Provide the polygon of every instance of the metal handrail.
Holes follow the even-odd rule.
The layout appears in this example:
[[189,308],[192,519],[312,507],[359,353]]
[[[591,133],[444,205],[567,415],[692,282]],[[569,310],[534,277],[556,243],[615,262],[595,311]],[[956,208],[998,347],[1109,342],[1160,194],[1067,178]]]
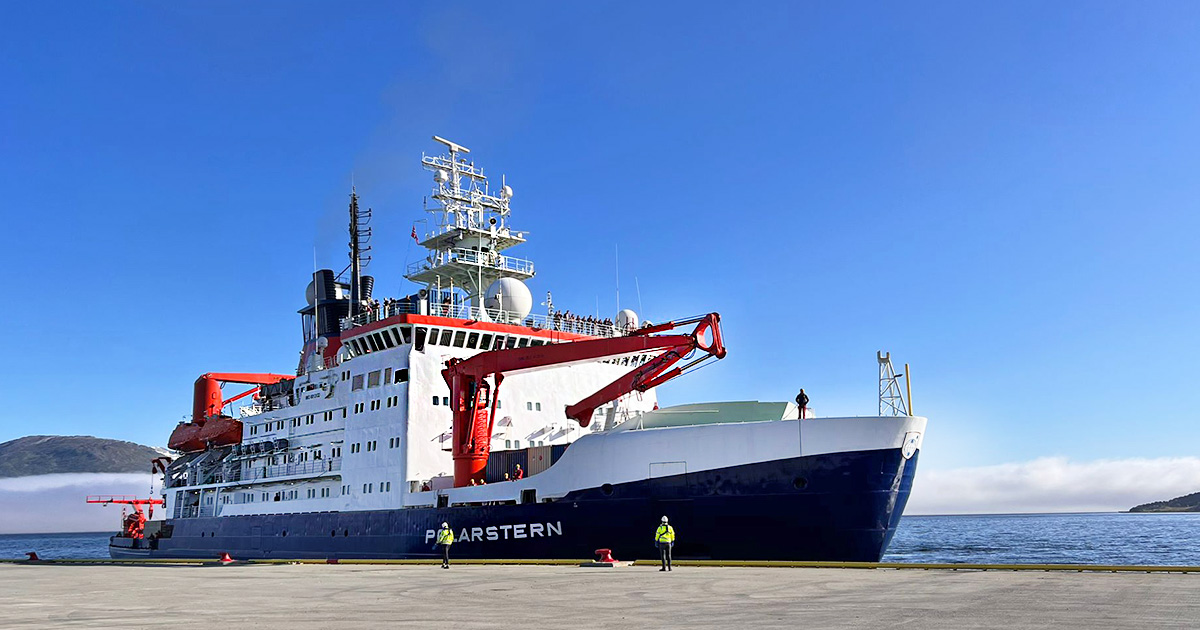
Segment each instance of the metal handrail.
[[241,477],[241,481],[250,481],[295,475],[339,471],[342,464],[341,458],[331,458],[333,459],[299,463],[262,466],[253,466]]
[[497,252],[482,252],[477,250],[461,248],[454,248],[437,252],[432,258],[411,263],[406,268],[407,275],[411,275],[448,264],[452,262],[458,262],[529,275],[534,275],[534,263],[529,260],[502,255]]
[[[551,330],[598,337],[613,337],[626,335],[636,329],[629,327],[624,327],[617,324],[591,320],[559,312],[550,315],[530,314],[522,318],[511,312],[495,309],[485,309],[464,304],[434,304],[430,299],[427,315],[475,321],[490,321],[528,327],[540,330]],[[368,324],[402,314],[416,314],[417,310],[411,302],[398,301],[382,304],[349,320],[343,320],[343,330]]]

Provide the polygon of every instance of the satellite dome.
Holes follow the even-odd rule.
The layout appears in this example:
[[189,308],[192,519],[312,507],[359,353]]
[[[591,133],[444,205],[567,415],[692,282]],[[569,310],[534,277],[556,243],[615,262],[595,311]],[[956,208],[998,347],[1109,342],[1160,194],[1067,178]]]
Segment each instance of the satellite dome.
[[447,183],[450,178],[449,173],[443,169],[438,169],[435,174],[435,181],[439,183]]
[[508,185],[504,185],[501,190],[501,197],[504,199],[510,199],[513,195],[513,191],[512,187]]
[[525,318],[531,311],[533,303],[532,296],[527,286],[521,281],[515,278],[502,278],[492,283],[486,290],[484,298],[484,307],[490,312],[499,313],[501,319],[508,318],[518,320]]
[[638,328],[639,322],[637,314],[632,309],[624,309],[617,313],[617,326],[628,329],[634,329]]
[[306,303],[310,306],[314,305],[316,300],[316,296],[315,281],[310,281],[305,290],[305,295]]

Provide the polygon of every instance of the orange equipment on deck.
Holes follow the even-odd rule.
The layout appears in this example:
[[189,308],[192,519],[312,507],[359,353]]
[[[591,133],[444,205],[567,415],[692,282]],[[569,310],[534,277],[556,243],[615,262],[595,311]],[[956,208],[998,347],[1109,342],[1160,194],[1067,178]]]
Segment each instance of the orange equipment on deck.
[[[86,498],[86,503],[132,505],[133,511],[127,513],[123,511],[121,537],[140,539],[144,537],[145,524],[153,515],[153,505],[166,505],[162,499],[140,499],[130,495],[91,495]],[[148,506],[148,512],[144,513],[140,507],[144,505]]]
[[[169,438],[168,447],[176,451],[191,452],[204,450],[208,445],[223,446],[239,443],[242,437],[242,424],[239,420],[220,414],[224,406],[246,396],[258,393],[260,386],[296,378],[292,376],[265,373],[207,373],[196,379],[194,387],[193,412],[191,421],[179,424]],[[221,389],[223,383],[253,384],[258,386],[230,398],[223,400]]]

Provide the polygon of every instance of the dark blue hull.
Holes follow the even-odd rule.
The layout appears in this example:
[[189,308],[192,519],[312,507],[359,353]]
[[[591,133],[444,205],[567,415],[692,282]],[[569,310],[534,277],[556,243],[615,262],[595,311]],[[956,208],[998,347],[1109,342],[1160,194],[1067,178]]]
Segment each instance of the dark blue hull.
[[[652,538],[661,516],[668,516],[678,535],[674,554],[676,558],[857,561],[879,561],[893,536],[910,493],[918,455],[904,459],[899,448],[831,454],[771,461],[576,491],[557,501],[531,504],[175,519],[166,524],[171,535],[154,541],[148,557],[215,557],[225,551],[237,559],[278,558],[434,558],[432,534],[446,520],[458,538],[451,555],[457,558],[591,558],[597,548],[611,548],[620,559],[657,557]],[[131,550],[113,549],[123,555]]]

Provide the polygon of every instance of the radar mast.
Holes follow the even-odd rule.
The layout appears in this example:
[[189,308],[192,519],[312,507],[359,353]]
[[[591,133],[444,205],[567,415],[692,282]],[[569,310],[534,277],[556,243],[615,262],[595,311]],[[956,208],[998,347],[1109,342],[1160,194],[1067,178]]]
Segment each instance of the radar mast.
[[438,136],[432,139],[446,146],[446,153],[439,155],[422,155],[422,166],[433,173],[432,204],[426,208],[430,229],[416,240],[429,251],[425,259],[409,265],[405,278],[428,287],[430,306],[444,314],[470,318],[489,319],[484,307],[483,292],[494,282],[503,278],[513,278],[522,282],[535,276],[533,262],[501,254],[507,249],[525,242],[524,233],[512,231],[508,223],[513,189],[502,179],[499,190],[493,191],[482,168],[467,160],[468,148]]

